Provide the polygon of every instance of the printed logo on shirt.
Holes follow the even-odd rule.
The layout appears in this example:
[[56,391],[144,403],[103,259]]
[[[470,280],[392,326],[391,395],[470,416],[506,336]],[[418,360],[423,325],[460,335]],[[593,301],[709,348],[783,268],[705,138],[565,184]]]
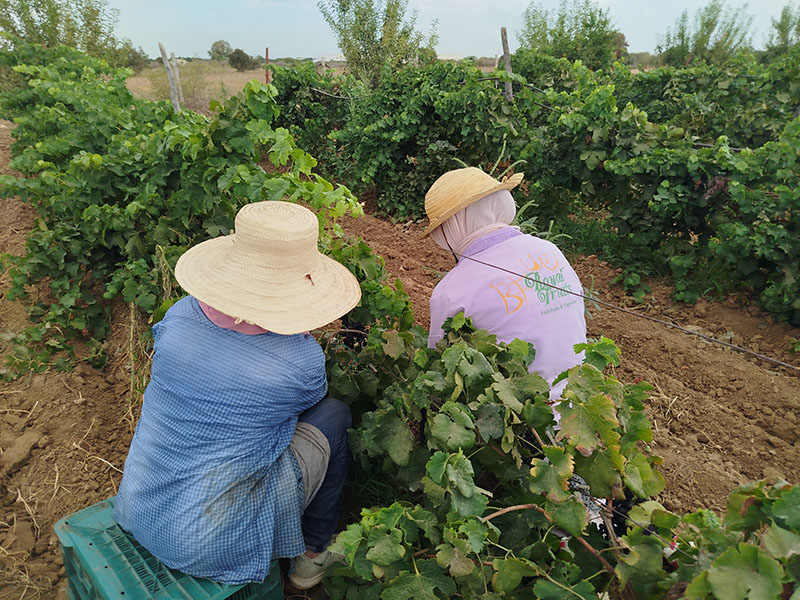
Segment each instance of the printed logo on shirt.
[[[565,281],[563,271],[565,267],[560,267],[558,259],[553,260],[545,255],[536,260],[530,255],[526,258],[520,259],[520,263],[527,272],[524,277],[508,276],[502,281],[490,285],[498,294],[502,301],[507,315],[514,314],[529,302],[529,293],[533,292],[539,303],[548,307],[557,299],[569,296],[568,292],[572,291],[571,284]],[[561,306],[553,306],[542,313],[544,314],[563,308]]]

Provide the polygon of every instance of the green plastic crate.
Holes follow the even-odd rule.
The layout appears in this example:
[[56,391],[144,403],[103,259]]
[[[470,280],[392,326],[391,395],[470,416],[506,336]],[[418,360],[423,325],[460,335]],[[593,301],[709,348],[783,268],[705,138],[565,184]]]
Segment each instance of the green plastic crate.
[[71,600],[142,600],[146,599],[255,600],[281,600],[283,596],[280,568],[277,561],[273,561],[267,579],[261,584],[226,585],[195,577],[167,568],[137,542],[134,538],[119,527],[113,517],[114,498],[112,497],[62,519],[54,527],[61,544],[65,568],[69,583],[69,592]]

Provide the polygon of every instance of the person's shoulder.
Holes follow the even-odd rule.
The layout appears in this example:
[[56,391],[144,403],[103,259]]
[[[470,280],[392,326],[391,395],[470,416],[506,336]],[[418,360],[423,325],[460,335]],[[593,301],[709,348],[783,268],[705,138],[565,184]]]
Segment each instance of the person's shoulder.
[[195,309],[199,310],[194,297],[190,296],[185,296],[177,301],[167,310],[162,319],[153,326],[153,332],[156,333],[165,328],[172,328],[181,323],[185,323],[187,319],[192,319],[195,315]]
[[458,286],[459,271],[458,270],[459,265],[457,265],[447,273],[442,278],[435,286],[431,294],[431,302],[438,301],[448,296],[450,291],[454,286]]
[[528,234],[513,239],[519,240],[522,247],[527,249],[530,251],[540,253],[545,253],[560,257],[564,257],[563,253],[559,247],[554,243],[548,240]]
[[267,333],[256,337],[273,353],[279,355],[291,363],[301,368],[311,365],[317,365],[320,361],[325,362],[324,353],[321,346],[312,335],[303,333],[290,335],[284,335]]

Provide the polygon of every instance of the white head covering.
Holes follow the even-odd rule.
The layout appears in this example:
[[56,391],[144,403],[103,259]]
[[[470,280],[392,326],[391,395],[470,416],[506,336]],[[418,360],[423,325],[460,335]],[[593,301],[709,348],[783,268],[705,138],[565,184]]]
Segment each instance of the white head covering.
[[458,256],[462,255],[475,240],[488,233],[507,226],[512,222],[516,213],[516,204],[509,190],[500,190],[482,198],[453,215],[438,227],[430,233],[430,237],[443,249],[454,252]]

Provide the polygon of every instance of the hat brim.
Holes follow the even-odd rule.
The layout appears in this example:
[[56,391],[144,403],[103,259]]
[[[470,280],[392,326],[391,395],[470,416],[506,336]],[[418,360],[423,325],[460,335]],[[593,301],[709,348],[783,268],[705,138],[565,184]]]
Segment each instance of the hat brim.
[[233,259],[234,234],[208,240],[191,248],[179,258],[175,271],[176,279],[186,292],[225,314],[254,324],[274,333],[289,335],[316,329],[335,321],[357,305],[361,296],[360,286],[356,278],[346,267],[327,256],[319,254],[319,259],[308,274],[288,274],[265,265],[241,264]]
[[520,184],[524,177],[524,173],[516,173],[503,182],[499,182],[496,186],[489,188],[471,196],[464,197],[433,220],[429,224],[418,237],[418,239],[423,239],[428,236],[433,231],[451,217],[468,206],[484,197],[496,192],[504,190],[511,190]]

